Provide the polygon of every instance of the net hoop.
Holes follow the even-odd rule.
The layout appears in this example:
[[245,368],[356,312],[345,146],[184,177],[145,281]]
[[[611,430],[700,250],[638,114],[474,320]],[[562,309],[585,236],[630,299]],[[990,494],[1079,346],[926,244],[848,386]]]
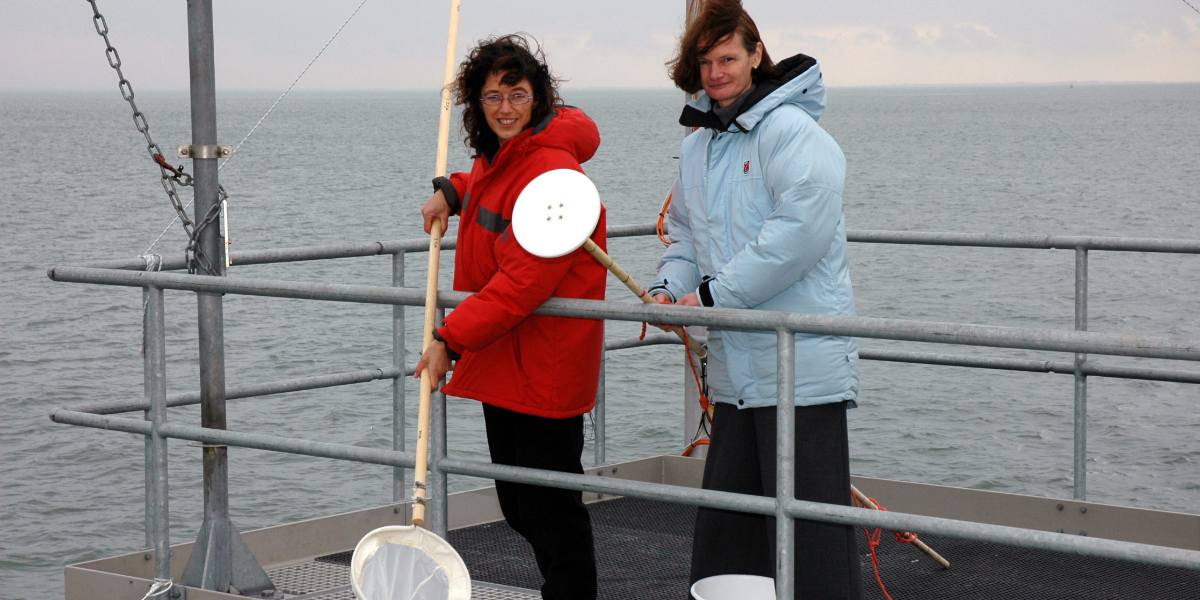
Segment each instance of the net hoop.
[[471,580],[465,564],[459,554],[447,541],[424,529],[414,526],[385,526],[372,531],[362,538],[354,550],[350,566],[352,587],[355,595],[359,600],[375,600],[365,597],[361,588],[364,568],[370,560],[384,544],[398,544],[412,547],[422,550],[436,561],[447,572],[450,583],[450,593],[447,600],[471,600]]

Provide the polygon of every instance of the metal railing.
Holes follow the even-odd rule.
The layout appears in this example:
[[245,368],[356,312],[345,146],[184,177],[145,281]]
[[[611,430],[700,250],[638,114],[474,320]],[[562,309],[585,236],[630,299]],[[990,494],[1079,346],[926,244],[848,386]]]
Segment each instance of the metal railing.
[[[392,287],[200,276],[143,270],[150,264],[146,258],[50,268],[49,277],[56,281],[139,287],[145,289],[146,399],[97,403],[55,410],[51,417],[56,422],[132,433],[146,436],[146,543],[155,549],[157,575],[165,578],[169,572],[166,439],[170,438],[393,466],[393,500],[405,499],[405,469],[414,466],[414,454],[404,450],[405,374],[404,306],[423,306],[425,290],[404,287],[405,254],[428,250],[425,239],[232,253],[234,266],[388,254],[393,260]],[[851,242],[1047,249],[1066,248],[1075,250],[1075,331],[1069,331],[746,310],[710,309],[571,299],[550,299],[535,314],[569,317],[772,331],[778,334],[778,497],[772,498],[505,466],[447,456],[445,397],[435,393],[431,414],[429,523],[436,534],[447,535],[446,478],[450,473],[608,494],[646,498],[776,516],[778,532],[777,588],[780,598],[792,598],[795,518],[945,535],[953,537],[1200,570],[1200,552],[795,500],[793,479],[794,335],[821,334],[923,342],[1075,353],[1073,363],[881,350],[860,350],[863,359],[1020,371],[1072,374],[1075,379],[1075,497],[1083,499],[1086,450],[1086,388],[1088,376],[1200,383],[1200,372],[1099,365],[1086,361],[1089,354],[1200,361],[1200,340],[1086,332],[1087,254],[1091,249],[1200,254],[1200,241],[1082,237],[1042,237],[872,231],[849,231]],[[377,369],[231,387],[224,397],[233,399],[389,379],[393,382],[393,448],[389,450],[167,423],[166,408],[200,403],[200,393],[166,394],[163,290],[187,291],[393,305],[393,364]],[[597,464],[604,464],[605,430],[605,392],[602,366],[595,411]],[[645,339],[608,342],[605,351],[655,344],[679,343],[675,336],[655,335]],[[610,238],[653,234],[653,224],[609,228]],[[442,290],[438,302],[442,310],[459,305],[469,294]],[[165,259],[161,269],[184,269],[184,260]],[[145,420],[112,416],[131,411],[145,411]],[[453,240],[444,240],[442,248],[453,249]]]

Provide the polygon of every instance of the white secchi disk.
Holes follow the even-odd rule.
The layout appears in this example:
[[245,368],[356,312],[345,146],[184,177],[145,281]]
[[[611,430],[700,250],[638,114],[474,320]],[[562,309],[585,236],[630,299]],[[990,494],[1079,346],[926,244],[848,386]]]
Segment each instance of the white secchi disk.
[[594,231],[600,216],[601,204],[597,188],[586,175],[572,169],[559,169],[544,173],[529,183],[520,194],[513,210],[511,225],[518,242],[525,250],[536,256],[547,258],[563,256],[582,246]]

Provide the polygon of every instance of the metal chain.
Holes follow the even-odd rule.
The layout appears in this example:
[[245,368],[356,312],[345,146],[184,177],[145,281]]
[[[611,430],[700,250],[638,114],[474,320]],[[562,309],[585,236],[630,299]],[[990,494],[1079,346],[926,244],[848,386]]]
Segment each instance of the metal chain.
[[[193,186],[193,177],[185,172],[183,166],[172,166],[163,156],[160,146],[152,139],[148,122],[144,114],[137,107],[132,86],[121,70],[122,63],[118,53],[108,37],[109,30],[105,18],[99,11],[95,0],[87,0],[93,11],[93,21],[96,31],[104,40],[106,47],[106,57],[111,68],[115,70],[119,79],[118,87],[124,100],[128,102],[132,110],[132,116],[136,129],[144,136],[147,146],[147,151],[153,161],[160,169],[160,181],[189,239],[187,254],[189,272],[194,274],[198,263],[209,274],[216,274],[209,259],[197,250],[197,241],[201,232],[216,219],[220,212],[220,201],[218,201],[198,226],[188,217],[184,203],[180,199],[176,186]],[[228,198],[222,186],[220,190],[220,200]],[[158,240],[154,241],[144,254],[149,254]]]
[[219,197],[217,202],[212,205],[202,221],[190,232],[189,241],[187,249],[188,269],[189,274],[196,274],[198,266],[203,268],[204,272],[210,275],[216,275],[217,271],[209,257],[199,249],[199,236],[205,229],[217,220],[221,213],[222,202],[228,199],[228,195],[224,191],[223,186],[219,186]]

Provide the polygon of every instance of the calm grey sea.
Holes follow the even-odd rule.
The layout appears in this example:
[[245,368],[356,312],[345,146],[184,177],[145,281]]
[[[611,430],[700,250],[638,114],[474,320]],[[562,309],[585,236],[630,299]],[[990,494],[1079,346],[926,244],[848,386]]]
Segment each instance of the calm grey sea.
[[[62,566],[142,547],[142,440],[134,436],[54,425],[46,417],[55,406],[141,396],[140,290],[52,283],[44,275],[49,265],[142,254],[174,216],[117,90],[93,94],[8,94],[0,101],[0,598],[61,598]],[[1061,86],[832,89],[823,125],[839,141],[849,162],[844,209],[849,228],[1200,238],[1200,85],[1066,85]],[[289,95],[221,173],[231,197],[232,240],[241,249],[421,237],[417,208],[429,196],[437,120],[437,93],[295,93]],[[1059,375],[1010,373],[863,361],[861,407],[850,415],[855,474],[1035,495],[1071,496],[1072,378]],[[866,316],[1067,329],[1073,326],[1073,252],[853,244],[850,249],[858,312]],[[1185,385],[1092,378],[1089,410],[1089,500],[1200,514],[1200,389]],[[227,376],[231,385],[376,367],[390,362],[390,308],[229,296],[225,297]],[[566,100],[587,110],[602,130],[602,149],[585,167],[600,188],[612,224],[650,222],[671,183],[682,130],[675,124],[683,94],[669,91],[567,91]],[[255,528],[387,503],[391,478],[386,468],[231,449],[231,513],[239,528]],[[1198,337],[1199,256],[1091,253],[1090,330]],[[681,352],[675,347],[616,352],[608,364],[610,459],[615,461],[681,451]],[[390,384],[376,383],[229,403],[231,429],[390,448]],[[387,285],[390,261],[374,257],[289,265],[232,267],[238,276]],[[170,445],[172,540],[193,540],[201,519],[200,452],[174,440]],[[189,293],[167,292],[170,391],[192,390],[197,381],[195,303]],[[142,94],[137,98],[164,149],[188,141],[185,94]],[[221,94],[219,124],[221,143],[237,143],[275,98],[268,94]],[[473,401],[451,401],[451,453],[485,458],[480,409]],[[663,247],[653,238],[612,241],[610,253],[636,277],[648,282]],[[862,341],[862,346],[1068,360],[1065,355]],[[175,226],[154,251],[180,254],[184,237]],[[409,285],[423,285],[424,256],[409,259]],[[198,424],[198,409],[172,409],[170,420]],[[609,326],[609,338],[636,336],[637,326],[621,323]],[[460,142],[453,143],[451,168],[469,164]],[[409,340],[419,339],[417,310],[410,309]],[[625,289],[610,278],[609,298],[627,299]],[[480,480],[455,479],[454,490],[483,485]],[[1152,362],[1099,358],[1110,365]]]

